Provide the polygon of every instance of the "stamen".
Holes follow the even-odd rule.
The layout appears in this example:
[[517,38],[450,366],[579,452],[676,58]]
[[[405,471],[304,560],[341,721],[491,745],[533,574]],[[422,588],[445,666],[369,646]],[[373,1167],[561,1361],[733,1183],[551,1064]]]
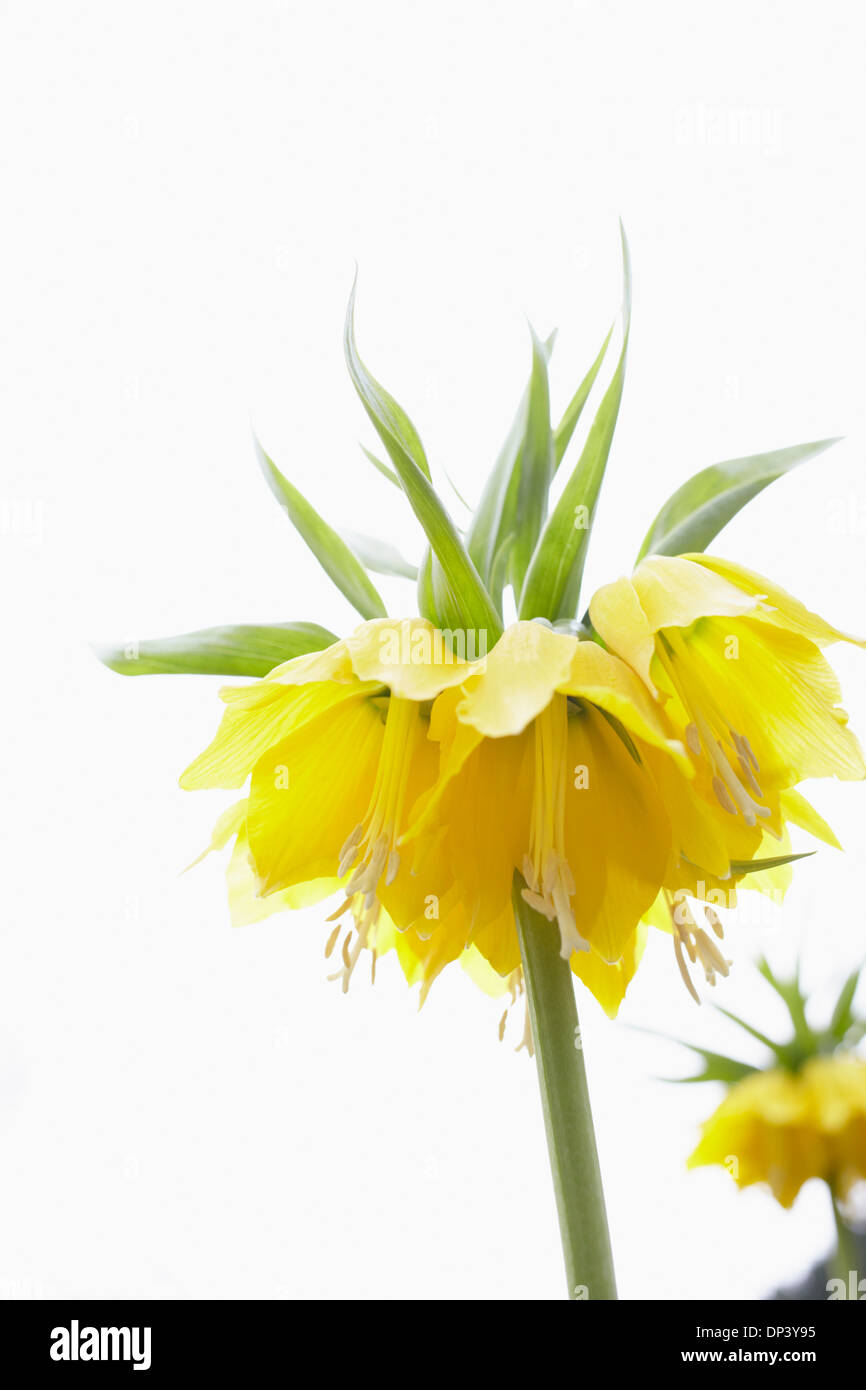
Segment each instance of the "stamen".
[[[679,901],[675,909],[672,894],[666,890],[665,894],[671,918],[675,956],[680,974],[691,996],[697,1003],[701,1002],[690,976],[684,956],[685,951],[693,965],[699,960],[708,984],[715,986],[717,974],[725,978],[729,975],[732,962],[725,959],[715,944],[703,929],[696,924],[687,903]],[[712,907],[704,903],[704,915],[718,937],[723,937],[722,923]]]
[[[712,788],[719,803],[729,815],[741,814],[749,827],[755,827],[759,818],[765,819],[771,816],[770,808],[760,804],[764,795],[754,775],[759,769],[749,741],[724,718],[718,704],[714,682],[705,683],[695,662],[689,660],[688,650],[681,635],[672,629],[657,635],[656,652],[684,709],[691,717],[685,728],[686,744],[697,759],[705,752],[713,769]],[[730,747],[736,755],[736,771],[733,766],[721,735],[730,740]]]
[[737,815],[737,809],[728,793],[723,781],[715,774],[712,780],[712,786],[718,801],[721,805],[730,815]]
[[565,797],[568,773],[568,706],[566,697],[555,695],[547,709],[535,720],[535,781],[532,806],[529,852],[523,856],[522,866],[526,887],[520,891],[525,902],[549,921],[557,920],[560,932],[562,957],[568,960],[574,951],[589,950],[589,945],[579,933],[571,903],[576,890],[574,876],[565,856]]

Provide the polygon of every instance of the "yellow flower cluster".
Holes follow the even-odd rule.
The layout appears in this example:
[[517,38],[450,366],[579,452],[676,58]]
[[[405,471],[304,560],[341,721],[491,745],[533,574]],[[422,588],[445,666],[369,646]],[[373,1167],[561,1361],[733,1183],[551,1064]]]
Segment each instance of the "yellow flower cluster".
[[521,988],[520,955],[511,899],[514,879],[530,907],[558,925],[562,954],[611,1016],[615,1014],[641,956],[648,922],[671,932],[681,973],[694,993],[686,962],[699,963],[710,981],[729,967],[717,943],[722,926],[710,906],[705,931],[680,899],[716,885],[730,892],[752,861],[786,854],[790,822],[833,844],[832,832],[794,787],[805,777],[864,778],[864,758],[839,706],[839,684],[819,648],[844,636],[769,582],[731,563],[699,554],[645,559],[632,576],[597,591],[589,607],[596,640],[582,640],[540,621],[517,621],[486,654],[472,649],[471,634],[442,634],[421,618],[372,620],[325,650],[291,660],[250,685],[221,691],[226,710],[215,739],[181,776],[185,788],[248,788],[245,797],[220,818],[211,847],[234,843],[228,873],[232,918],[240,924],[341,893],[328,946],[346,986],[363,949],[375,956],[394,948],[409,983],[421,982],[422,999],[444,965],[459,959],[490,991]]
[[783,1207],[790,1207],[803,1184],[813,1177],[827,1181],[836,1196],[844,1199],[854,1182],[866,1178],[866,1061],[846,1053],[833,1057],[812,1057],[796,1072],[779,1069],[755,1073],[736,1083],[704,1126],[699,1144],[689,1159],[689,1167],[717,1164],[725,1166],[741,1188],[757,1183],[766,1183]]

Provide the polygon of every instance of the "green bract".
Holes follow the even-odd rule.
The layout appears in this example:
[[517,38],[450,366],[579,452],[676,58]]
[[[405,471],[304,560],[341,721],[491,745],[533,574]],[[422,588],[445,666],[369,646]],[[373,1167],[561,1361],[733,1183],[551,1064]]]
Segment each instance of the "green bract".
[[[394,537],[371,537],[336,530],[323,519],[256,440],[255,446],[265,478],[284,512],[328,576],[363,619],[387,616],[386,605],[369,575],[374,572],[415,582],[417,610],[441,629],[477,633],[479,650],[489,649],[502,634],[506,591],[519,618],[547,620],[561,630],[594,637],[587,620],[579,623],[581,578],[623,394],[631,310],[631,278],[628,245],[622,232],[624,290],[617,355],[605,385],[601,382],[616,324],[612,326],[555,426],[548,373],[555,335],[541,341],[531,329],[531,362],[528,382],[508,432],[465,531],[456,525],[438,491],[419,435],[408,414],[368,370],[358,352],[354,329],[355,286],[349,298],[343,344],[350,377],[386,457],[361,445],[368,462],[404,494],[425,541],[424,554],[418,566],[405,558]],[[314,623],[289,622],[214,628],[169,638],[97,650],[104,663],[125,674],[180,673],[260,676],[289,658],[327,645],[337,639]],[[667,499],[650,527],[638,555],[701,552],[746,503],[779,477],[837,441],[828,439],[715,464],[694,474]],[[576,461],[563,482],[558,473],[597,384],[599,397]],[[400,616],[413,608],[407,599]]]
[[[829,1023],[823,1028],[816,1028],[806,1019],[807,998],[800,987],[799,968],[792,979],[781,979],[773,972],[766,959],[758,959],[757,968],[786,1006],[792,1025],[791,1036],[781,1042],[773,1040],[746,1020],[719,1006],[719,1012],[744,1031],[772,1054],[774,1065],[796,1073],[811,1057],[830,1055],[839,1049],[852,1049],[866,1034],[866,1021],[853,1012],[853,1004],[863,967],[859,967],[848,976],[836,1001]],[[710,1052],[689,1042],[680,1042],[703,1061],[702,1069],[694,1075],[675,1080],[685,1082],[722,1081],[730,1085],[752,1072],[764,1069],[724,1055]]]

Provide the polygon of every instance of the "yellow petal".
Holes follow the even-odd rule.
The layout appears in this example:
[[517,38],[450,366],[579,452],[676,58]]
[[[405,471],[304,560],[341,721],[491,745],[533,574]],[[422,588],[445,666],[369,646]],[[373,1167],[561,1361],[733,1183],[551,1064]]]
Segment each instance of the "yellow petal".
[[626,944],[621,959],[613,964],[605,961],[594,948],[588,952],[575,952],[571,958],[571,968],[587,987],[610,1018],[616,1017],[628,986],[636,971],[646,943],[647,931],[645,926],[639,925]]
[[220,816],[214,826],[210,842],[206,849],[187,866],[187,871],[201,862],[207,855],[224,847],[232,837],[238,834],[243,828],[246,813],[247,799],[243,798],[226,809]]
[[518,735],[544,710],[561,684],[568,681],[578,640],[569,635],[555,633],[541,622],[520,621],[508,628],[486,659],[483,670],[467,682],[463,699],[457,708],[458,719],[489,739]]
[[601,714],[588,705],[582,714],[568,720],[568,749],[570,776],[565,811],[566,858],[575,881],[573,908],[578,930],[605,962],[616,963],[622,958],[640,920],[656,898],[669,861],[671,836],[669,820],[651,780],[642,766],[636,763],[622,742]]
[[842,847],[832,829],[801,793],[794,789],[784,789],[779,795],[784,818],[830,846],[841,850]]
[[228,706],[213,741],[190,765],[180,777],[180,786],[188,790],[211,788],[236,788],[242,786],[257,761],[274,745],[296,730],[327,713],[346,699],[359,699],[368,687],[330,682],[291,689],[267,680],[244,687],[224,690],[220,694]]
[[820,645],[843,641],[866,647],[866,640],[852,636],[831,625],[777,585],[763,576],[733,562],[716,556],[695,554],[685,557],[710,570],[746,593],[764,597],[758,614],[763,615],[765,611],[772,620],[810,639]]
[[334,706],[326,718],[294,732],[266,752],[253,768],[247,817],[249,843],[259,881],[260,892],[264,894],[319,878],[336,876],[343,844],[366,812],[373,788],[384,731],[381,711],[369,700],[350,699]]
[[424,619],[412,618],[402,620],[380,619],[363,624],[346,642],[355,675],[363,681],[381,682],[399,697],[420,702],[432,700],[443,690],[460,684],[472,674],[476,663],[475,632],[451,631],[443,632]]

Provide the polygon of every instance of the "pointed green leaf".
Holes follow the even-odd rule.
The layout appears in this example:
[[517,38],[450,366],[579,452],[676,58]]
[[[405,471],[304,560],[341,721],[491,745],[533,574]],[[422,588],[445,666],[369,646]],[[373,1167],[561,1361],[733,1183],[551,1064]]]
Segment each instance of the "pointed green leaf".
[[863,968],[862,966],[851,973],[846,980],[835,1005],[828,1031],[836,1040],[841,1041],[849,1031],[856,1020],[852,1010],[853,1002]]
[[816,1037],[807,1022],[805,1013],[806,1001],[800,987],[798,962],[795,976],[789,980],[781,980],[775,975],[766,959],[762,958],[756,962],[759,971],[784,1002],[788,1010],[794,1029],[796,1045],[800,1052],[807,1054],[815,1051]]
[[675,555],[703,551],[730,520],[751,500],[771,483],[802,463],[817,456],[837,442],[837,437],[822,440],[756,455],[728,460],[701,470],[674,492],[664,505],[651,525],[638,554],[638,561],[648,554]]
[[[467,547],[471,558],[495,601],[499,601],[507,579],[509,551],[517,532],[517,512],[523,444],[526,435],[531,383],[527,383],[514,418],[488,478],[468,532]],[[544,345],[546,360],[550,359],[556,335],[551,333]]]
[[546,617],[555,620],[575,617],[590,533],[610,451],[622,396],[631,315],[631,278],[630,261],[625,232],[621,228],[624,272],[623,342],[616,370],[598,409],[580,458],[542,532],[531,561],[519,602],[520,618]]
[[809,851],[777,856],[753,859],[748,861],[734,860],[730,861],[731,874],[737,876],[745,876],[749,874],[777,868],[814,855],[818,851]]
[[613,325],[608,332],[597,356],[565,411],[555,431],[554,440],[554,470],[558,469],[578,422],[589,395],[597,377],[613,332]]
[[346,542],[368,570],[384,575],[394,576],[417,580],[418,576],[418,568],[409,561],[393,546],[385,541],[359,533],[347,531],[342,534]]
[[115,645],[96,645],[94,650],[99,659],[112,670],[125,675],[174,674],[196,674],[263,677],[280,664],[297,656],[326,648],[338,640],[334,634],[316,624],[298,622],[263,625],[238,625],[215,627],[174,636]]
[[255,445],[261,467],[272,492],[290,520],[331,580],[364,619],[373,619],[387,616],[387,611],[381,597],[369,578],[361,562],[341,538],[279,470],[264,450],[256,438]]
[[526,415],[526,424],[520,452],[520,466],[517,480],[514,537],[509,556],[509,578],[515,593],[519,593],[546,515],[548,492],[553,473],[553,439],[550,420],[550,403],[546,348],[530,326],[532,345],[532,366]]
[[371,375],[358,355],[353,326],[355,291],[354,285],[347,309],[344,343],[347,366],[357,393],[387,451],[405,493],[431,545],[461,625],[486,635],[483,640],[492,645],[501,634],[501,620],[466,550],[457,529],[431,484],[429,467],[417,432],[402,409]]
[[671,1036],[659,1031],[634,1025],[626,1025],[650,1036],[657,1037],[687,1049],[703,1060],[704,1064],[703,1070],[695,1075],[678,1078],[672,1077],[658,1078],[674,1084],[687,1084],[706,1081],[723,1081],[729,1085],[758,1070],[755,1066]]
[[396,474],[383,462],[374,454],[363,445],[360,447],[370,463],[386,478],[397,488],[401,487],[400,482]]
[[745,1020],[723,1007],[716,1005],[717,1011],[744,1030],[752,1037],[778,1056],[786,1052],[786,1045],[776,1043],[763,1033]]
[[672,1083],[687,1084],[701,1082],[720,1081],[729,1086],[760,1070],[757,1067],[709,1050],[684,1043],[682,1045],[690,1047],[693,1052],[702,1059],[704,1064],[702,1070],[694,1075],[680,1078],[662,1078]]

